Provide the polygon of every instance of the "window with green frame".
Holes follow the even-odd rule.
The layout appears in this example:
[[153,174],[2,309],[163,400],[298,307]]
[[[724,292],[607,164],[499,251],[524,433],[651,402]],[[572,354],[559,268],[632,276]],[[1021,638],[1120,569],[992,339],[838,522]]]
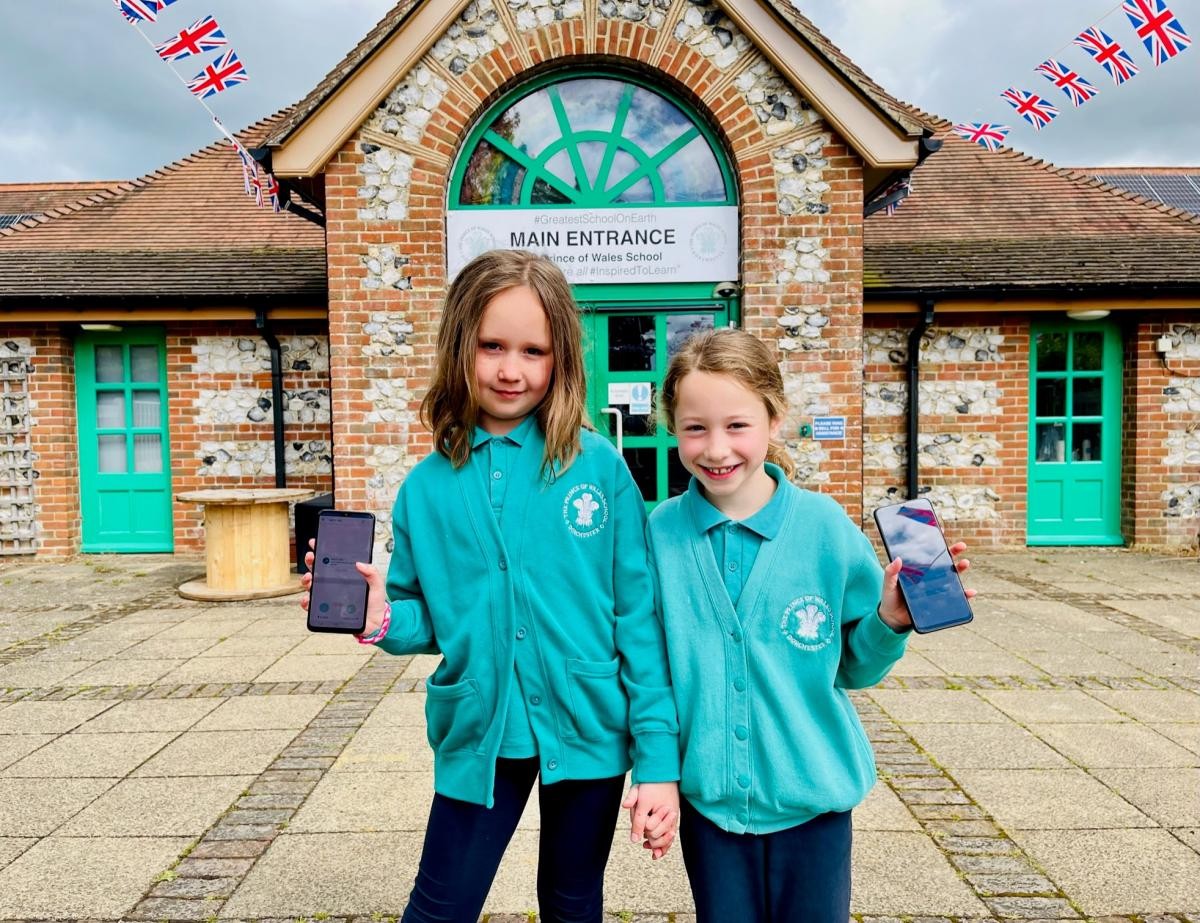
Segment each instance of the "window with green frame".
[[493,107],[474,129],[456,165],[449,205],[452,209],[478,207],[554,207],[581,208],[678,205],[736,204],[736,187],[711,129],[687,111],[683,103],[631,76],[587,72],[566,78],[546,76]]

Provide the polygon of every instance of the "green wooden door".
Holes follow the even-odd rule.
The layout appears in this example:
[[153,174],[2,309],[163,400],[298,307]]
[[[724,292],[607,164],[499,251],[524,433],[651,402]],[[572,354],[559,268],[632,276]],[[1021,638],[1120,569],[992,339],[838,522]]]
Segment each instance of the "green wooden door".
[[76,343],[76,375],[83,552],[168,552],[173,550],[172,513],[168,427],[165,338],[162,330],[138,329],[113,333],[83,335]]
[[1066,322],[1033,324],[1030,382],[1031,406],[1029,436],[1027,542],[1031,545],[1123,545],[1120,523],[1121,372],[1122,350],[1119,330],[1112,324]]
[[670,359],[690,336],[704,330],[729,325],[733,305],[724,299],[705,302],[668,304],[618,302],[585,305],[585,345],[589,370],[588,411],[598,430],[619,447],[649,507],[686,490],[690,476],[678,459],[675,440],[657,419],[659,391]]

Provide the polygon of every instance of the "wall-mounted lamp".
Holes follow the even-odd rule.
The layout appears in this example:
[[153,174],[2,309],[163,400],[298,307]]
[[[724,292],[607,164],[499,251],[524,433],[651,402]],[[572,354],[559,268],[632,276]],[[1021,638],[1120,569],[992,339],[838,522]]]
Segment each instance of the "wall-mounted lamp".
[[108,323],[81,323],[80,326],[82,330],[93,332],[118,332],[123,329],[121,325]]
[[1109,309],[1075,309],[1066,311],[1066,316],[1072,320],[1085,321],[1092,321],[1104,319],[1111,313]]

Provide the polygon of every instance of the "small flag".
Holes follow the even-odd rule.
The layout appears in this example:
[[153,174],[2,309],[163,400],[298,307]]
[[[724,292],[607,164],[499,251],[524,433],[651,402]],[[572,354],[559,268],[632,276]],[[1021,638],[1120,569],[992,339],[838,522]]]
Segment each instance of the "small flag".
[[244,184],[244,190],[247,195],[253,194],[252,188],[253,184],[258,178],[258,167],[257,163],[245,148],[236,141],[231,139],[231,145],[239,156],[242,168]]
[[168,40],[155,45],[155,49],[162,60],[177,61],[198,54],[214,50],[229,44],[218,23],[212,16],[207,16]]
[[1018,114],[1039,131],[1059,115],[1059,110],[1035,94],[1010,88],[999,95],[1016,109]]
[[955,133],[966,140],[976,143],[993,152],[997,151],[1003,145],[1010,130],[1008,126],[991,123],[961,123],[954,126]]
[[911,174],[892,186],[884,195],[890,197],[895,196],[884,208],[885,215],[890,216],[895,215],[902,203],[912,192],[912,187]]
[[1155,62],[1157,67],[1187,48],[1191,41],[1174,15],[1163,0],[1125,0],[1122,9]]
[[157,11],[161,8],[156,0],[114,0],[114,3],[128,22],[135,23],[143,21],[156,22]]
[[1117,42],[1097,27],[1093,27],[1084,31],[1074,40],[1074,44],[1082,48],[1106,70],[1118,86],[1130,79],[1138,73],[1139,69],[1130,57]]
[[1068,96],[1076,109],[1098,94],[1098,89],[1091,83],[1052,57],[1035,69],[1062,90]]
[[205,99],[224,91],[231,86],[246,82],[249,78],[234,50],[230,50],[207,67],[187,84],[190,91],[199,98]]

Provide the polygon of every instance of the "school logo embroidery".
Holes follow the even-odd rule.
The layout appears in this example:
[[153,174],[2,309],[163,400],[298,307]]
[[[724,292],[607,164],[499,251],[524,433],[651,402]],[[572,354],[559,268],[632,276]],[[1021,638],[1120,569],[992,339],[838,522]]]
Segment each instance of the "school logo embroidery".
[[608,505],[604,494],[598,486],[588,483],[573,486],[567,493],[562,508],[564,522],[572,534],[580,538],[588,538],[597,534],[605,528],[609,515]]
[[798,649],[811,652],[819,651],[832,642],[835,628],[835,620],[830,606],[822,597],[810,595],[799,597],[791,601],[785,610],[780,626],[782,632],[789,642]]

